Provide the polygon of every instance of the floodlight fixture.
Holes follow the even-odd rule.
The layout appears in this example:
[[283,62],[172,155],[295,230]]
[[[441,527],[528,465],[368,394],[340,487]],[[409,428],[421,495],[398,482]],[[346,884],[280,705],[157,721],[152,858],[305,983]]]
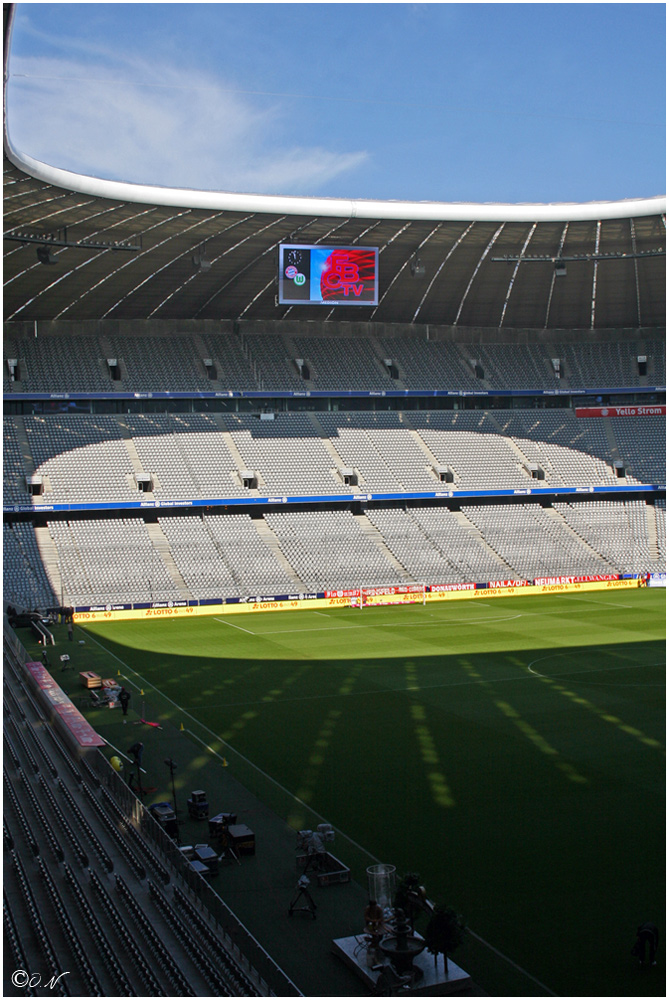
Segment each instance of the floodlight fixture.
[[419,256],[417,251],[416,251],[410,263],[410,268],[413,278],[424,278],[426,271],[425,266]]
[[511,254],[500,257],[491,257],[490,261],[494,263],[505,263],[509,264],[518,263],[551,263],[555,266],[564,265],[566,274],[566,262],[596,262],[614,260],[628,260],[662,256],[666,256],[666,250],[663,246],[650,250],[633,252],[625,251],[601,252],[577,254],[561,254],[561,256],[524,254]]
[[207,272],[211,269],[212,263],[206,256],[206,244],[202,244],[198,249],[197,253],[193,255],[192,260],[193,267],[199,272]]
[[18,242],[22,244],[28,244],[32,243],[38,245],[38,256],[42,263],[56,263],[55,260],[42,260],[40,250],[47,249],[51,246],[74,249],[124,251],[136,252],[142,250],[142,240],[141,235],[133,240],[119,240],[111,241],[87,238],[73,240],[68,235],[68,227],[64,227],[54,232],[33,232],[21,230],[14,230],[3,234],[3,240]]
[[37,257],[40,263],[46,265],[55,265],[58,263],[50,247],[45,244],[43,244],[37,247]]

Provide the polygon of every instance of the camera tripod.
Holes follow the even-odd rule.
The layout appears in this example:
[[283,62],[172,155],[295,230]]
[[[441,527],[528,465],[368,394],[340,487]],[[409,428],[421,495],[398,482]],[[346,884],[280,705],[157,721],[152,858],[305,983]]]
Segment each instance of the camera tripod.
[[[315,921],[316,917],[316,905],[308,890],[308,887],[310,883],[308,878],[303,875],[299,879],[292,899],[288,911],[288,915],[292,917],[294,912],[299,912],[310,913]],[[303,899],[306,905],[300,906],[296,905]]]

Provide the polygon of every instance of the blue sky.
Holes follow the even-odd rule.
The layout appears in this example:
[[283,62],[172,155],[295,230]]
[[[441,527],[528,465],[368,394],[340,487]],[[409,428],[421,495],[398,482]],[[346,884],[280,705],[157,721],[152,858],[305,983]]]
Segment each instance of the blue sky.
[[9,130],[15,147],[39,159],[79,172],[128,181],[204,189],[355,198],[490,202],[592,201],[665,194],[665,4],[647,4],[346,4],[18,4],[17,6],[8,92]]

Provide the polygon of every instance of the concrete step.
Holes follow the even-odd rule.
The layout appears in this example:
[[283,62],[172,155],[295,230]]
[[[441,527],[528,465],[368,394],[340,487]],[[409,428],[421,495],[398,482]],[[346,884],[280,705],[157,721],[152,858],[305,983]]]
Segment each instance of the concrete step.
[[153,470],[144,469],[138,454],[136,448],[132,435],[126,422],[121,415],[117,420],[124,443],[132,464],[133,472],[137,473],[150,472]]
[[193,595],[188,588],[176,564],[172,555],[168,540],[163,533],[159,524],[155,523],[147,523],[146,527],[154,549],[164,565],[170,577],[179,591],[181,599],[192,599]]
[[486,551],[500,566],[500,577],[511,579],[517,578],[517,571],[500,556],[488,543],[484,538],[479,528],[470,521],[462,511],[454,511],[453,513],[456,520]]
[[400,562],[387,546],[381,533],[369,520],[364,514],[354,514],[353,516],[364,534],[379,550],[387,560],[401,576],[402,580],[408,583],[415,582],[414,578]]
[[560,522],[563,529],[569,534],[587,551],[591,558],[595,558],[600,561],[602,569],[602,573],[618,572],[617,568],[592,547],[589,544],[566,520],[561,513],[552,507],[545,508],[546,515],[552,519]]
[[318,420],[318,414],[309,411],[306,415],[320,438],[323,446],[330,456],[333,464],[333,479],[342,486],[342,492],[349,488],[353,494],[357,494],[361,492],[360,487],[356,485],[346,486],[342,481],[337,471],[339,468],[346,467],[347,464],[338,453],[332,441],[326,434]]
[[[233,459],[237,472],[248,469],[248,464],[244,460],[235,443],[231,433],[227,429],[221,414],[211,414],[212,418],[217,425],[225,445]],[[258,489],[248,489],[249,496],[260,496]],[[251,470],[258,473],[258,482],[264,486],[259,470]]]
[[660,557],[657,534],[657,526],[654,505],[647,503],[645,508],[646,520],[648,534],[649,550],[652,561],[655,562],[659,561]]
[[62,580],[59,554],[55,544],[50,534],[47,526],[36,526],[34,530],[37,544],[42,562],[54,593],[63,606],[64,603],[63,584]]
[[274,554],[280,564],[298,588],[302,590],[308,589],[300,578],[280,547],[279,541],[271,527],[265,522],[264,518],[254,518],[252,521],[260,537],[263,541]]
[[24,419],[19,416],[15,416],[13,420],[24,466],[26,475],[31,475],[35,473],[36,469],[26,432]]

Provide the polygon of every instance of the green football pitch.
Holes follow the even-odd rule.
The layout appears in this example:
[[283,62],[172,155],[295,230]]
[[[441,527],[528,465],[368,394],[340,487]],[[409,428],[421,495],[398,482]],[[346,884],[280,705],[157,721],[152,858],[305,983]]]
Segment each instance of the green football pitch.
[[665,839],[665,591],[640,589],[380,608],[317,610],[87,625],[87,652],[106,659],[142,691],[161,720],[182,727],[234,765],[297,830],[322,816],[337,829],[337,854],[348,856],[356,874],[370,857],[419,874],[432,900],[456,907],[484,950],[525,971],[555,995],[665,995],[657,976],[640,977],[629,955],[637,925],[649,919],[663,926]]

